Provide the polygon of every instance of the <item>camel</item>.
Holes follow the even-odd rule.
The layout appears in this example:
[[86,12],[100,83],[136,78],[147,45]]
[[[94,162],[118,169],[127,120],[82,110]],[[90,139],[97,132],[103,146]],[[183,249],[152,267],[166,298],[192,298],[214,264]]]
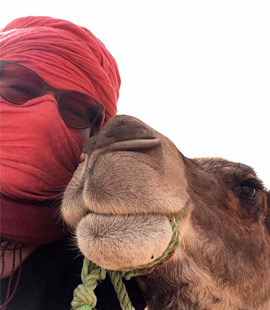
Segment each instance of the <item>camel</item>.
[[119,115],[108,120],[101,131],[86,142],[83,150],[82,161],[65,191],[62,206],[62,215],[67,224],[75,228],[78,247],[86,257],[101,267],[111,270],[145,265],[163,254],[172,237],[172,228],[168,220],[172,214],[177,218],[180,241],[174,254],[148,274],[136,278],[143,292],[149,310],[270,310],[270,195],[251,167],[219,158],[186,158],[170,140],[141,121],[131,116]]

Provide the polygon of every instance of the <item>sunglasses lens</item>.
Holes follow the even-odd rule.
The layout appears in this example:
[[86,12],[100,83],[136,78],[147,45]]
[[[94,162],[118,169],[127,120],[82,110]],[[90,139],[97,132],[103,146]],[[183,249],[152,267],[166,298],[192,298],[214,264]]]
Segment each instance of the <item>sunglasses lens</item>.
[[[1,66],[0,79],[0,86],[1,96],[8,101],[17,105],[21,105],[30,100],[38,97],[42,94],[44,86],[43,80],[33,71],[18,64],[8,63]],[[102,115],[104,108],[102,110],[102,105],[97,102],[88,95],[72,90],[62,91],[60,90],[61,95],[58,99],[59,111],[66,124],[74,128],[79,129],[87,128],[96,122]]]
[[37,75],[29,69],[16,64],[6,64],[1,68],[0,81],[0,86],[1,94],[6,100],[19,105],[24,103],[29,100],[39,97],[42,91],[43,87],[43,83],[39,76]]
[[61,95],[59,99],[59,110],[65,123],[74,128],[83,129],[88,127],[95,123],[101,114],[98,103],[89,96],[75,91],[67,91]]

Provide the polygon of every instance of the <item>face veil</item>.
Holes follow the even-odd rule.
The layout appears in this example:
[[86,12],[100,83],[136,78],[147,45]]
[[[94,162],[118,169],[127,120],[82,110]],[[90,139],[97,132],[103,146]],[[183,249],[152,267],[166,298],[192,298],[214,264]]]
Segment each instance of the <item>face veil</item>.
[[[45,93],[43,96],[30,100],[20,106],[9,103],[1,97],[0,112],[1,112],[0,133],[1,211],[1,235],[5,240],[27,244],[40,244],[50,242],[58,239],[66,233],[66,229],[58,216],[58,209],[62,194],[78,165],[83,144],[79,131],[66,125],[59,112],[58,104],[54,97]],[[0,34],[1,47],[0,54],[0,59],[21,64],[36,72],[47,83],[55,88],[74,90],[88,95],[101,103],[105,106],[105,120],[116,114],[116,104],[119,95],[120,79],[116,62],[102,42],[86,29],[63,20],[46,17],[26,17],[15,20],[5,27]]]

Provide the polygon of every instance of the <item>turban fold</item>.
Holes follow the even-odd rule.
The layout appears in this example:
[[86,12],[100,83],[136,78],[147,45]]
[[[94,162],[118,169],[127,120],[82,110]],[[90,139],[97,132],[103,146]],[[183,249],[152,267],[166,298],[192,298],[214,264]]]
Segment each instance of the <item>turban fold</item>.
[[[58,105],[54,97],[48,94],[41,97],[30,100],[23,105],[17,106],[10,103],[1,98],[0,138],[1,208],[1,235],[5,240],[27,244],[41,244],[56,240],[66,233],[64,225],[57,217],[59,212],[58,208],[62,193],[78,165],[83,143],[81,136],[78,130],[66,126],[58,112]],[[26,17],[14,20],[3,29],[0,34],[0,59],[19,63],[31,69],[41,76],[47,83],[56,88],[76,90],[89,95],[104,105],[106,119],[116,114],[116,105],[119,95],[120,79],[116,62],[102,42],[86,29],[73,24],[67,21],[46,17]]]

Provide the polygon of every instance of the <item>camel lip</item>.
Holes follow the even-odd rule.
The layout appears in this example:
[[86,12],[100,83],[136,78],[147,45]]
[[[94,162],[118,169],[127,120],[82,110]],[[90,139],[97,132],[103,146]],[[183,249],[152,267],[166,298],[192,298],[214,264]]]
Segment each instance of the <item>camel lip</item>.
[[80,222],[90,215],[91,216],[103,216],[108,218],[111,217],[115,217],[119,218],[130,217],[137,218],[135,217],[148,216],[165,217],[169,218],[172,216],[179,216],[176,214],[172,214],[168,215],[157,213],[143,213],[131,214],[125,213],[121,214],[117,213],[107,213],[95,212],[91,210],[87,209],[89,210],[85,210],[84,214],[81,216],[76,225],[77,226],[78,226]]
[[113,270],[118,270],[131,267],[142,266],[152,262],[156,259],[161,257],[170,244],[174,234],[170,218],[166,216],[144,215],[123,216],[119,215],[115,216],[109,216],[104,214],[90,213],[81,220],[76,229],[76,235],[78,246],[83,255],[103,268]]
[[134,217],[139,216],[137,217],[144,216],[166,216],[163,214],[156,213],[158,214],[148,213],[150,214],[144,213],[130,214],[126,213],[120,214],[122,213],[108,213],[102,212],[104,213],[99,212],[95,212],[91,210],[87,209],[89,210],[85,210],[84,214],[81,217],[79,221],[80,222],[81,220],[89,215],[93,216],[94,215],[98,216],[115,217]]

